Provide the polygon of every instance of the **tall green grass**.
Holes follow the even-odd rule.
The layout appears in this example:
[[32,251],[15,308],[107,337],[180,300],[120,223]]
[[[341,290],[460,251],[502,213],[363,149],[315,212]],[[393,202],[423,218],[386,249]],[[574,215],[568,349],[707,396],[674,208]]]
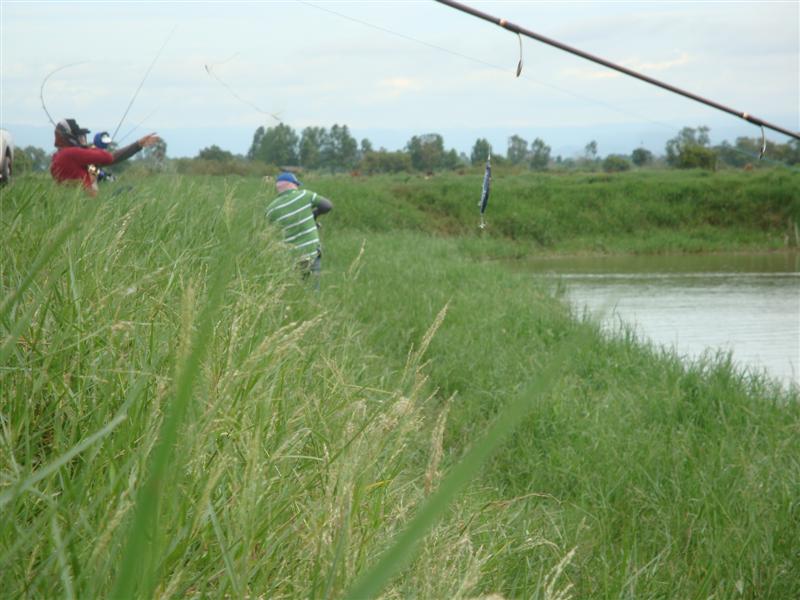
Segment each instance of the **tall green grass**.
[[800,245],[794,226],[800,222],[800,173],[786,169],[761,172],[647,171],[613,174],[508,174],[496,169],[486,220],[490,226],[482,233],[477,229],[481,173],[444,174],[429,178],[414,176],[374,177],[356,181],[349,177],[308,179],[321,192],[337,199],[347,210],[332,212],[330,221],[351,229],[374,232],[410,230],[471,240],[478,237],[499,247],[502,242],[512,240],[515,244],[505,252],[511,254],[538,252],[694,252],[757,249],[772,250]]
[[[475,514],[464,522],[472,543],[486,552],[478,590],[487,594],[498,590],[508,597],[534,597],[556,561],[571,556],[564,568],[576,597],[665,597],[734,596],[741,587],[746,597],[792,597],[800,588],[793,566],[799,546],[797,435],[800,413],[796,393],[782,391],[776,382],[737,371],[726,356],[711,356],[687,366],[675,356],[647,345],[630,333],[608,341],[595,331],[560,364],[563,374],[547,393],[530,397],[527,415],[468,492]],[[436,241],[412,234],[366,237],[367,261],[352,293],[354,313],[363,323],[380,323],[372,342],[387,356],[418,334],[439,303],[448,302],[448,315],[432,344],[426,371],[444,399],[452,394],[444,440],[446,464],[456,464],[540,369],[574,331],[575,323],[529,279],[512,275],[493,264],[467,265],[459,256],[456,241]],[[345,234],[330,252],[354,253],[358,235]]]
[[[183,178],[136,181],[131,189],[108,187],[96,201],[36,178],[20,179],[2,195],[0,418],[0,582],[9,597],[311,597],[464,598],[495,594],[508,598],[621,597],[794,597],[800,594],[797,574],[800,404],[796,392],[736,370],[723,356],[688,365],[627,335],[608,340],[530,278],[484,259],[541,243],[502,227],[503,198],[517,198],[514,210],[536,219],[553,204],[523,199],[526,188],[548,185],[577,210],[584,185],[628,186],[643,199],[672,186],[705,189],[703,176],[642,175],[613,181],[497,180],[490,232],[482,237],[473,232],[473,210],[457,205],[475,186],[457,176],[441,180],[313,178],[307,184],[333,198],[336,208],[325,220],[322,292],[308,289],[263,217],[268,191],[256,181]],[[769,245],[795,211],[792,174],[776,173],[753,181],[758,190],[729,205],[737,215],[753,202],[776,213],[775,224],[748,225],[749,216],[714,225],[713,246],[732,244],[741,225],[749,242]],[[678,214],[714,213],[718,185],[737,189],[738,174],[687,202],[675,195]],[[555,249],[580,245],[565,215],[551,214]],[[614,227],[597,233],[613,246]],[[609,210],[625,201],[610,191]],[[621,210],[609,223],[633,218]]]
[[[13,228],[5,228],[6,259],[3,265],[3,288],[11,309],[3,327],[7,335],[16,315],[32,315],[3,365],[2,568],[5,587],[16,595],[48,596],[55,590],[78,597],[245,594],[250,589],[276,597],[311,591],[309,573],[318,572],[312,589],[331,587],[353,565],[332,563],[333,544],[344,524],[334,514],[345,514],[350,502],[366,506],[355,522],[348,556],[369,549],[369,540],[384,526],[360,532],[361,522],[404,488],[387,486],[404,472],[395,446],[412,432],[407,425],[389,428],[389,418],[415,418],[414,396],[382,387],[380,366],[371,374],[356,332],[331,315],[296,280],[294,269],[263,226],[263,212],[254,201],[242,207],[230,193],[187,183],[141,186],[129,194],[101,201],[73,236],[54,236],[59,250],[49,252],[50,227],[86,212],[86,197],[65,191],[17,188],[4,197],[4,224],[28,193],[36,195]],[[33,276],[25,258],[42,245],[53,258]],[[30,278],[30,293],[14,294]]]

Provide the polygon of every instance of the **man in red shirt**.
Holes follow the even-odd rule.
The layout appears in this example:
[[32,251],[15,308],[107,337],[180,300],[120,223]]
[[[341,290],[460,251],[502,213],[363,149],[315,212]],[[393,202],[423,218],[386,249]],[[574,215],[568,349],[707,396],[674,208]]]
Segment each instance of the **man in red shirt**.
[[96,175],[98,166],[115,164],[128,159],[146,147],[151,146],[161,140],[156,134],[150,134],[123,148],[110,152],[104,149],[88,147],[86,136],[90,130],[81,128],[74,119],[64,119],[57,124],[55,130],[55,145],[57,150],[52,159],[50,170],[52,176],[58,183],[71,182],[80,182],[89,194],[93,196],[97,193]]

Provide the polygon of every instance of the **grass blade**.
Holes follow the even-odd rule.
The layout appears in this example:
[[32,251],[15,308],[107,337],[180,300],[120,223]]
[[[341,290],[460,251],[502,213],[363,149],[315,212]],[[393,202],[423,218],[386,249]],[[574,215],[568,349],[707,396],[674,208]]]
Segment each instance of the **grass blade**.
[[20,494],[51,474],[95,443],[108,435],[121,423],[126,419],[125,407],[111,421],[98,431],[87,437],[49,464],[33,473],[24,480],[0,493],[0,507],[2,507]]
[[212,502],[209,502],[209,516],[212,523],[213,529],[219,544],[226,570],[232,586],[235,597],[242,597],[242,592],[230,554],[227,544],[226,544],[223,532],[221,528]]
[[444,513],[449,505],[478,471],[492,453],[497,448],[522,420],[534,399],[547,393],[561,375],[562,365],[568,363],[564,359],[576,349],[579,339],[577,335],[562,343],[561,349],[552,356],[550,361],[542,370],[538,377],[533,380],[512,399],[490,426],[483,437],[474,444],[444,478],[439,488],[428,498],[398,537],[396,541],[371,569],[359,576],[344,597],[356,600],[376,597],[391,577],[412,559],[416,545]]
[[81,223],[87,221],[95,209],[95,203],[87,203],[75,217],[60,228],[38,255],[20,285],[0,303],[0,319],[5,319],[6,314],[31,284],[38,273],[48,262],[71,235],[77,230]]
[[212,335],[216,313],[221,304],[224,291],[231,271],[232,257],[228,254],[224,254],[214,269],[206,303],[198,319],[199,324],[192,341],[190,350],[178,374],[174,400],[165,408],[165,415],[149,463],[148,478],[139,492],[125,547],[122,555],[121,566],[112,596],[116,598],[133,598],[143,594],[149,595],[151,575],[150,568],[143,564],[142,557],[153,555],[146,550],[157,529],[157,516],[159,500],[163,490],[166,470],[173,454],[178,431],[187,411],[195,381],[200,373],[202,360]]
[[72,575],[70,571],[67,559],[65,555],[64,544],[59,525],[58,527],[57,517],[53,513],[51,521],[52,532],[57,554],[65,596],[69,600],[73,600],[75,596],[74,588],[72,580]]

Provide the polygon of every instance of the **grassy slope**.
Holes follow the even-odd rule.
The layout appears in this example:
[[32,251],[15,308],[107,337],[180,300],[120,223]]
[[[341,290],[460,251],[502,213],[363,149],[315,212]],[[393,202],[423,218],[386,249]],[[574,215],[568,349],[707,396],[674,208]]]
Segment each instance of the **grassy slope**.
[[[744,378],[721,359],[687,368],[629,338],[607,342],[589,325],[581,325],[530,279],[475,259],[526,252],[525,246],[565,251],[710,249],[782,245],[787,221],[798,216],[797,176],[775,172],[766,175],[634,174],[620,178],[497,177],[487,237],[474,236],[473,182],[467,176],[433,180],[323,178],[310,183],[337,203],[325,224],[326,257],[322,296],[308,295],[263,227],[256,182],[154,181],[88,209],[84,198],[31,179],[3,195],[3,327],[1,509],[14,517],[0,525],[2,584],[15,595],[43,595],[55,589],[81,597],[104,595],[110,590],[161,595],[264,594],[269,597],[338,597],[384,548],[435,484],[514,398],[523,397],[552,353],[578,330],[590,339],[559,365],[561,376],[551,389],[530,398],[529,415],[419,546],[416,560],[387,588],[391,597],[443,597],[498,592],[510,597],[549,597],[570,584],[578,597],[704,596],[795,597],[800,590],[792,565],[798,560],[799,403],[764,380]],[[77,214],[83,223],[45,259],[19,300],[8,301],[58,228]],[[158,500],[157,521],[139,520],[147,532],[131,528],[149,488]],[[214,272],[232,255],[235,263],[222,269],[227,291],[219,300],[207,299]],[[180,418],[180,433],[156,461],[170,415]],[[524,238],[544,219],[549,240],[510,243],[503,237]],[[204,344],[198,315],[213,308],[213,337]],[[445,305],[447,313],[426,348],[427,333]],[[130,552],[139,541],[148,547],[149,562]],[[144,485],[161,468],[169,477]],[[446,415],[441,439],[434,424]],[[204,366],[192,367],[193,347]]]
[[[552,561],[577,548],[568,572],[579,597],[662,595],[669,597],[692,597],[715,593],[728,596],[738,581],[757,597],[780,597],[800,590],[791,565],[798,549],[797,492],[796,434],[800,412],[796,403],[787,407],[769,382],[744,379],[723,358],[685,369],[676,358],[643,348],[633,337],[606,342],[595,335],[562,365],[564,377],[552,394],[531,399],[530,414],[471,491],[479,515],[471,523],[472,543],[483,548],[487,556],[479,589],[485,592],[500,591],[514,598],[530,595],[553,565]],[[448,305],[448,314],[432,345],[426,370],[442,401],[453,394],[445,443],[453,461],[478,437],[501,407],[523,389],[556,346],[576,327],[530,280],[504,272],[491,264],[477,266],[462,259],[456,244],[409,234],[368,237],[361,277],[352,286],[352,313],[371,330],[371,343],[385,356],[401,358],[405,347],[419,336],[441,306]],[[354,253],[359,240],[355,237],[333,244],[336,251]]]
[[[598,174],[505,174],[496,171],[487,218],[490,226],[483,237],[496,245],[514,240],[512,254],[534,252],[639,252],[643,253],[784,248],[788,242],[796,246],[794,224],[800,222],[800,172],[776,171],[754,173],[689,171],[685,172],[644,171],[614,175]],[[331,215],[330,223],[365,231],[415,230],[440,235],[457,235],[467,240],[477,237],[477,199],[480,189],[480,173],[462,175],[444,175],[428,179],[406,176],[353,180],[349,178],[327,178],[308,182],[346,208]]]

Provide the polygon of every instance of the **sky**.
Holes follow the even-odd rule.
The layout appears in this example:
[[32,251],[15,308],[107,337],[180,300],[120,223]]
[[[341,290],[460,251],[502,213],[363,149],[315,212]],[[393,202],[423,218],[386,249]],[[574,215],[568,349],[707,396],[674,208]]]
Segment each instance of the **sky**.
[[[596,140],[599,154],[628,153],[640,145],[662,155],[665,143],[684,127],[709,126],[712,144],[762,135],[758,126],[530,39],[522,38],[523,75],[514,77],[521,48],[516,34],[433,1],[289,1],[211,2],[183,1],[89,2],[0,0],[0,126],[12,132],[18,146],[34,145],[51,151],[53,129],[41,100],[54,120],[71,117],[90,130],[116,132],[115,140],[125,145],[154,130],[165,139],[170,157],[192,156],[213,144],[239,155],[247,152],[256,129],[285,123],[299,133],[307,126],[347,125],[356,140],[369,139],[375,148],[402,149],[413,135],[441,133],[446,147],[469,154],[477,138],[487,138],[496,153],[505,154],[509,136],[517,135],[530,142],[539,137],[563,158],[580,156],[588,143]],[[561,42],[788,129],[800,132],[800,0],[746,2],[468,1],[464,3]],[[767,140],[783,144],[790,138],[767,130]]]

